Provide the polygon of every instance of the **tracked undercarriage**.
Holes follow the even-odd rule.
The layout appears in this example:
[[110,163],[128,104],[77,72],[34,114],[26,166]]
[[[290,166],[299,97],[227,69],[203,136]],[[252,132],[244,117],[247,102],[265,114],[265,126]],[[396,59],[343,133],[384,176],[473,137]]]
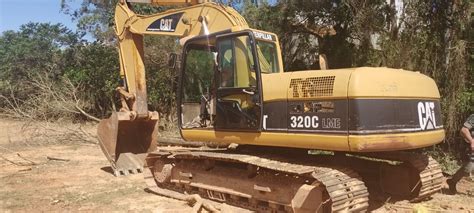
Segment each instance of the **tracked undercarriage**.
[[[366,211],[369,206],[369,192],[382,192],[388,195],[403,199],[418,200],[428,197],[440,189],[442,175],[438,164],[433,159],[418,155],[407,153],[391,153],[383,156],[385,160],[402,162],[394,165],[381,161],[364,159],[359,157],[347,156],[342,157],[306,155],[299,152],[291,152],[284,154],[274,155],[269,152],[238,150],[229,151],[220,149],[203,150],[187,148],[163,148],[147,156],[147,163],[149,170],[145,170],[145,175],[150,188],[157,187],[179,192],[185,194],[196,194],[208,199],[233,205],[260,212],[301,212],[305,211],[316,212],[357,212]],[[373,159],[377,159],[382,156],[369,156]]]
[[443,179],[442,171],[440,165],[431,157],[420,154],[405,152],[389,152],[385,153],[378,153],[365,155],[370,160],[352,157],[347,157],[347,163],[363,177],[365,183],[374,191],[383,193],[388,199],[397,200],[408,200],[415,202],[428,198],[435,193],[441,190]]

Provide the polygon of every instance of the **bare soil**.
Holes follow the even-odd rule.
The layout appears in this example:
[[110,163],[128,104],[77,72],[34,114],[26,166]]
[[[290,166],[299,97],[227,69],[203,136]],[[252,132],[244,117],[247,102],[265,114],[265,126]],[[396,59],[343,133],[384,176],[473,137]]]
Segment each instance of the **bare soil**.
[[[152,194],[145,191],[146,186],[142,175],[134,175],[117,178],[110,173],[110,168],[94,138],[95,126],[91,125],[82,127],[72,124],[34,124],[10,120],[0,119],[0,211],[5,212],[32,211],[129,211],[152,212],[189,212],[193,209],[182,201]],[[411,212],[415,210],[419,212],[474,212],[474,181],[468,177],[459,182],[457,195],[436,194],[431,199],[418,203],[410,203],[406,201],[392,202],[372,202],[371,207],[374,212]],[[240,211],[224,206],[227,211]]]

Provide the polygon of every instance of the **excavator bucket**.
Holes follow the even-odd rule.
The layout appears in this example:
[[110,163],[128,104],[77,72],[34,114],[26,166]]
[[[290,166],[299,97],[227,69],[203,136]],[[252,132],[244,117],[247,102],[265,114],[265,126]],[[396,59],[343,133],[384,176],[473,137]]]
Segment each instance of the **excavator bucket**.
[[114,112],[110,118],[101,121],[98,126],[98,136],[101,149],[111,164],[115,176],[125,175],[137,173],[141,173],[143,171],[144,161],[147,153],[154,151],[157,145],[158,130],[157,126],[158,122],[158,116],[156,111],[150,119],[144,120],[130,120],[129,114],[125,112]]

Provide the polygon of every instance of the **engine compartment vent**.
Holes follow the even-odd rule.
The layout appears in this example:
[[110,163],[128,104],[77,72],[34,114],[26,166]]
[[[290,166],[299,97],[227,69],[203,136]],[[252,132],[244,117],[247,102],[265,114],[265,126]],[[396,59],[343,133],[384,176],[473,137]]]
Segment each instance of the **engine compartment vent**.
[[302,78],[291,79],[289,87],[293,90],[293,98],[301,98],[331,96],[333,95],[333,91],[335,76],[323,76],[321,77],[313,77],[304,79]]

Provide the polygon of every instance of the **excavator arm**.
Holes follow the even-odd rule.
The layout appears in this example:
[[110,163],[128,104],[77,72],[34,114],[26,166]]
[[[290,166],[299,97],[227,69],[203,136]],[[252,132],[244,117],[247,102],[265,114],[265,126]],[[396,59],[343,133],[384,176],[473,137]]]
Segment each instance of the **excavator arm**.
[[[115,12],[115,28],[119,41],[121,77],[125,79],[126,85],[123,94],[130,93],[126,97],[134,97],[131,105],[130,103],[131,112],[136,112],[131,117],[146,118],[150,116],[147,107],[145,72],[143,60],[144,49],[143,44],[143,35],[153,35],[174,36],[182,38],[189,37],[226,30],[235,27],[248,27],[246,21],[236,11],[231,8],[209,2],[205,3],[197,3],[193,6],[185,7],[147,16],[138,15],[133,12],[127,2],[121,1],[117,6]],[[176,1],[155,1],[155,3],[162,3],[168,5],[172,3],[179,4],[186,3],[186,0]],[[195,4],[194,2],[189,4]]]
[[[153,35],[174,36],[182,39],[231,29],[236,30],[248,28],[247,22],[238,12],[231,8],[204,0],[120,0],[117,4],[115,11],[115,31],[119,42],[120,74],[123,84],[116,89],[120,95],[122,106],[119,112],[114,112],[109,119],[105,119],[100,122],[98,128],[99,145],[110,162],[115,175],[139,172],[143,170],[144,160],[147,153],[155,150],[158,133],[157,128],[159,117],[157,112],[148,111],[144,57],[144,48],[143,39],[144,35]],[[184,7],[169,10],[151,15],[139,15],[134,12],[130,3],[145,3],[159,5],[184,5]]]

